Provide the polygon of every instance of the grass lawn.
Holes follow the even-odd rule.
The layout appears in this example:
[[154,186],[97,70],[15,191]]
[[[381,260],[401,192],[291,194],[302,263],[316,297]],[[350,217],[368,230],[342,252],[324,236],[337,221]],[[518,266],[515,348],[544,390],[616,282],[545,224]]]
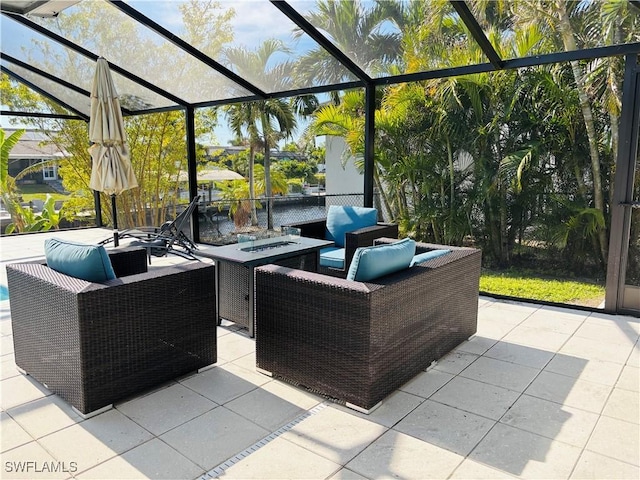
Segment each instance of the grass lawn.
[[597,306],[604,300],[605,292],[604,286],[572,280],[561,280],[535,277],[516,272],[495,272],[483,270],[480,280],[480,291],[483,292],[522,298],[575,305]]
[[45,201],[47,194],[51,195],[55,201],[61,200],[63,201],[69,198],[69,195],[61,194],[57,192],[49,186],[45,184],[20,184],[17,188],[24,202],[32,201],[37,199]]

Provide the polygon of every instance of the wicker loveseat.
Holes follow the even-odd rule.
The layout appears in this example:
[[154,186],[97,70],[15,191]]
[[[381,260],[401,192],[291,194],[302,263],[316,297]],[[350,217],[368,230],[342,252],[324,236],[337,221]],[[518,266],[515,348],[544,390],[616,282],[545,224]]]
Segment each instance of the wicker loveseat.
[[202,263],[193,263],[160,268],[147,272],[146,250],[140,248],[115,251],[109,254],[115,272],[122,277],[100,283],[94,283],[65,275],[51,269],[43,263],[7,264],[7,271],[16,365],[64,399],[83,414],[94,412],[129,396],[189,372],[216,362],[216,335],[214,277],[215,266]]
[[371,410],[388,395],[476,332],[481,252],[476,249],[417,243],[416,253],[445,248],[452,250],[448,254],[382,277],[370,283],[357,282],[304,271],[269,265],[256,269],[256,359],[258,369],[365,411]]

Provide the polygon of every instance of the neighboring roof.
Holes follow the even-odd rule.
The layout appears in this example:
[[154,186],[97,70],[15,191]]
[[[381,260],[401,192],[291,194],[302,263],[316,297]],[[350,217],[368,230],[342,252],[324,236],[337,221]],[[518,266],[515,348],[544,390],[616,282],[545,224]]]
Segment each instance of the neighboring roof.
[[[89,115],[89,93],[97,58],[102,55],[109,61],[125,115],[172,109],[195,108],[277,97],[287,97],[368,86],[377,86],[543,64],[640,52],[640,43],[616,43],[615,35],[595,34],[603,30],[603,19],[594,17],[590,32],[577,32],[581,39],[577,50],[547,53],[529,52],[528,57],[510,58],[511,50],[502,54],[484,19],[476,18],[472,11],[477,2],[454,0],[432,3],[442,6],[441,23],[449,25],[454,19],[463,23],[464,27],[443,29],[442,45],[473,46],[478,50],[477,63],[462,63],[455,55],[443,56],[444,64],[417,67],[393,60],[385,44],[375,43],[384,33],[399,39],[404,32],[391,20],[361,37],[358,19],[377,4],[371,0],[324,2],[328,5],[354,5],[354,28],[339,39],[333,38],[322,24],[322,13],[315,1],[252,1],[220,0],[216,2],[173,0],[82,0],[50,18],[15,14],[15,1],[1,3],[1,71],[56,101],[72,117],[87,120]],[[251,51],[273,38],[286,44],[289,50],[275,55],[269,65],[270,74],[245,68],[238,62],[242,55],[230,55],[234,49],[247,48]],[[292,76],[296,63],[311,52],[320,52],[323,68],[314,75]],[[635,25],[640,12],[638,0],[627,0],[631,24]],[[400,9],[413,5],[405,0],[388,0],[384,6]],[[214,31],[219,18],[232,11],[236,14],[223,22],[225,27]],[[567,9],[576,4],[581,8],[599,3],[566,1]],[[509,35],[509,24],[516,24],[513,18],[504,20],[502,35]],[[313,70],[315,64],[307,62],[305,68]],[[559,38],[560,31],[549,32]]]
[[[43,132],[33,131],[26,131],[17,143],[12,149],[9,154],[9,160],[28,159],[38,159],[47,160],[63,158],[69,154],[61,150],[54,144],[49,141],[47,136]],[[5,129],[6,135],[10,135],[16,130]]]

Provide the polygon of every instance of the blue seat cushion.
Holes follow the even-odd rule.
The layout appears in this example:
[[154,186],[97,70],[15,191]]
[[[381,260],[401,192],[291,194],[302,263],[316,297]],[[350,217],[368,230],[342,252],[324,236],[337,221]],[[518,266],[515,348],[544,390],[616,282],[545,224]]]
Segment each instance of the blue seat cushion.
[[356,250],[348,271],[347,279],[357,281],[370,281],[389,274],[408,268],[415,254],[416,244],[414,240],[406,238],[394,243],[367,247],[361,247]]
[[344,269],[345,252],[344,248],[333,247],[329,247],[320,250],[320,265],[324,267],[328,267],[340,269]]
[[361,228],[373,226],[377,225],[377,210],[374,208],[347,206],[341,206],[331,205],[327,213],[325,238],[334,242],[337,247],[345,247],[345,234]]
[[452,251],[448,249],[438,249],[429,251],[419,254],[415,255],[412,260],[410,266],[413,266],[427,261],[447,254]]
[[103,245],[91,245],[72,242],[55,238],[45,240],[45,257],[48,267],[61,273],[91,282],[100,283],[116,278],[111,262]]

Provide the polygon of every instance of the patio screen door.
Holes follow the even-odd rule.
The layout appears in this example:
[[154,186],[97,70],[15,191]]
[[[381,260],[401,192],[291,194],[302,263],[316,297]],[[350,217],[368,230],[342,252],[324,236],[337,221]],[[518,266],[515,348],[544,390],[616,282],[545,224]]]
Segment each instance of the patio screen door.
[[612,205],[612,216],[610,246],[607,276],[605,310],[640,315],[640,59],[636,55],[627,57],[624,85],[624,102],[628,102],[623,108],[620,125],[620,143],[616,169],[614,192],[614,201]]
[[633,199],[630,206],[625,207],[630,209],[631,220],[629,244],[626,262],[626,267],[624,287],[622,298],[622,308],[625,310],[632,310],[640,313],[640,155],[637,155],[635,169],[635,186]]

